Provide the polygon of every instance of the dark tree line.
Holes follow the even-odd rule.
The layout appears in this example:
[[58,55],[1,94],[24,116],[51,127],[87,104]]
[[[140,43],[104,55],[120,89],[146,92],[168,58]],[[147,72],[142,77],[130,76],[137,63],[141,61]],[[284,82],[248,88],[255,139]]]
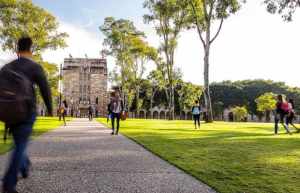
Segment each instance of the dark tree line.
[[296,110],[298,112],[300,112],[300,88],[295,88],[287,86],[284,82],[276,82],[269,80],[246,80],[242,81],[234,81],[236,82],[228,81],[224,81],[219,83],[215,83],[211,84],[211,91],[212,101],[216,115],[223,112],[223,109],[238,106],[246,106],[250,114],[260,115],[257,109],[257,105],[255,101],[257,98],[266,93],[271,92],[277,94],[283,94],[288,98],[292,98],[295,100]]

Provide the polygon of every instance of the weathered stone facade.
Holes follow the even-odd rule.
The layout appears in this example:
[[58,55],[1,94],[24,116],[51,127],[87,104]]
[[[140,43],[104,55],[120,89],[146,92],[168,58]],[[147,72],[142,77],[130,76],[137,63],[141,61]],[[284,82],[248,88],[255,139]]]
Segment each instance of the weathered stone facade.
[[76,114],[80,113],[81,117],[82,116],[86,115],[88,110],[89,105],[93,106],[96,113],[100,116],[105,116],[106,114],[108,98],[107,85],[107,63],[106,59],[98,59],[76,58],[67,58],[64,60],[63,73],[63,96],[67,101],[69,105],[69,110],[72,114]]

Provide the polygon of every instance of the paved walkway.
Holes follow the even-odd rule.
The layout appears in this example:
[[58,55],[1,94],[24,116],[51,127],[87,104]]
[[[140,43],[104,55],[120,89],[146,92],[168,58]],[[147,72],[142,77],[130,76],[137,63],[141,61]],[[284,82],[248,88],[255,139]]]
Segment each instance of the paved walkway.
[[[18,187],[19,193],[215,193],[210,188],[162,160],[130,140],[122,136],[110,136],[110,130],[96,122],[89,122],[85,119],[76,119],[67,126],[46,134],[31,143],[29,151],[33,165],[33,169],[30,179],[20,181]],[[8,155],[0,157],[0,172],[3,173],[5,162]]]

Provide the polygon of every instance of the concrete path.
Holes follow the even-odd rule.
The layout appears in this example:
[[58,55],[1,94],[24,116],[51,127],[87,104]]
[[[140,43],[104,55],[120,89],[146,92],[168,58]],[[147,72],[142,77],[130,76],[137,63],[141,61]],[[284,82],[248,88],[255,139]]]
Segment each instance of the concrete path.
[[[132,141],[122,136],[110,136],[110,130],[96,122],[89,122],[85,119],[76,119],[67,126],[46,134],[31,143],[29,151],[33,165],[33,169],[30,179],[26,180],[21,180],[18,186],[19,193],[216,193],[204,184],[198,181],[154,155]],[[0,170],[2,175],[8,155],[0,157],[0,162],[1,166]]]

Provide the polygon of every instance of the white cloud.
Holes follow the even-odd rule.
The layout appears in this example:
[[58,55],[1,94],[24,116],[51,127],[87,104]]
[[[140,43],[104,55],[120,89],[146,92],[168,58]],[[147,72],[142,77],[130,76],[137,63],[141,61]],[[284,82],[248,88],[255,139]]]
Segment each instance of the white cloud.
[[69,56],[70,53],[73,57],[85,57],[85,53],[86,54],[90,57],[99,57],[102,45],[102,42],[99,34],[93,33],[86,30],[80,26],[78,26],[63,22],[61,22],[61,27],[58,29],[61,31],[66,32],[70,35],[69,36],[66,41],[68,46],[67,48],[61,49],[54,51],[47,51],[43,54],[43,58],[48,61],[50,62],[57,63],[57,64],[62,63],[64,58]]

